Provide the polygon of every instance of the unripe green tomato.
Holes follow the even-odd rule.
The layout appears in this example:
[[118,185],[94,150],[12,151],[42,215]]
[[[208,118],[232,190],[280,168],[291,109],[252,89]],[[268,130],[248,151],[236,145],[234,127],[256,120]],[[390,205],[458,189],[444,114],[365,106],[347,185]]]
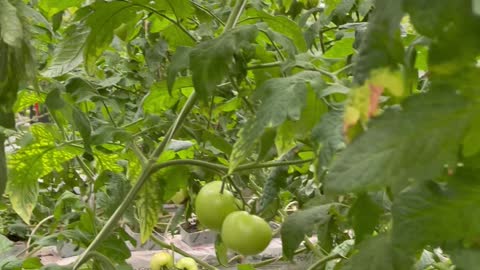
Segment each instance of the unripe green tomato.
[[151,270],[155,270],[172,269],[174,264],[173,258],[170,253],[166,252],[159,252],[153,256],[150,263],[151,269]]
[[239,210],[237,201],[233,194],[224,187],[223,193],[220,193],[222,184],[222,181],[214,181],[205,185],[199,192],[195,200],[195,210],[198,219],[203,226],[211,230],[220,231],[223,222],[226,216],[235,211]]
[[197,264],[192,258],[188,257],[185,257],[181,259],[175,264],[175,267],[181,270],[198,270],[198,268]]
[[272,232],[271,228],[267,222],[258,216],[252,215],[245,211],[238,211],[232,213],[226,217],[222,226],[221,237],[225,245],[229,248],[243,255],[254,255],[259,253],[266,249],[272,238]]

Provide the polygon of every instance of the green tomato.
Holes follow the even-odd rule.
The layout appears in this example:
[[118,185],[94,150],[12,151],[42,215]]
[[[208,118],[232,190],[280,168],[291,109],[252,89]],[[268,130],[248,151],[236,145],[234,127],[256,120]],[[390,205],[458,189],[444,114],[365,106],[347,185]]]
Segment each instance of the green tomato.
[[175,264],[176,269],[177,268],[183,270],[198,270],[198,268],[197,263],[191,258],[189,257],[185,257],[181,259]]
[[197,217],[201,224],[205,227],[216,231],[220,231],[223,222],[226,216],[235,211],[239,210],[237,201],[233,194],[225,188],[222,193],[220,193],[222,182],[220,181],[214,181],[205,185],[199,192],[195,201],[195,208]]
[[159,252],[153,256],[150,263],[151,269],[151,270],[155,270],[172,269],[174,263],[173,258],[170,253],[166,252]]
[[267,248],[272,238],[272,232],[271,228],[267,222],[258,216],[252,215],[245,211],[237,211],[227,216],[222,226],[221,235],[224,244],[229,248],[243,255],[252,255],[260,253]]

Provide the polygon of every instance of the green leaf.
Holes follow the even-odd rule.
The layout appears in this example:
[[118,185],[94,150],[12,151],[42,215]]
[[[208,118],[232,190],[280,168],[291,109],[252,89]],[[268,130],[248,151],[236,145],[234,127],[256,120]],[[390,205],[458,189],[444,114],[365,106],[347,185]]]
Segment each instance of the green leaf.
[[215,243],[215,251],[216,257],[219,263],[223,266],[227,266],[228,264],[228,249],[222,240],[220,234],[217,234],[216,240]]
[[31,106],[37,103],[41,104],[45,102],[46,96],[44,93],[40,93],[33,91],[25,89],[18,92],[18,94],[17,99],[13,108],[14,112],[18,113],[25,110]]
[[388,235],[380,235],[373,238],[367,240],[363,242],[357,247],[359,252],[353,255],[346,263],[341,269],[344,270],[391,270],[403,270],[410,269],[407,262],[404,266],[400,264],[398,266],[394,264],[395,260],[390,238]]
[[92,150],[90,146],[90,139],[92,131],[89,118],[76,106],[72,106],[72,118],[73,122],[72,123],[74,126],[79,132],[83,140],[85,149],[86,152],[92,154]]
[[318,124],[314,128],[312,132],[312,138],[319,148],[319,156],[318,158],[319,172],[324,170],[330,163],[335,154],[341,150],[345,148],[345,144],[344,139],[342,128],[343,128],[343,113],[344,112],[340,111],[333,110],[328,112],[323,116]]
[[190,69],[193,74],[192,78],[195,90],[205,102],[209,96],[229,73],[230,67],[234,62],[234,55],[240,53],[242,49],[247,49],[251,47],[258,33],[257,27],[251,26],[246,26],[238,27],[233,30],[226,33],[215,39],[203,42],[193,48],[190,54]]
[[71,160],[82,153],[82,149],[66,144],[58,146],[55,142],[55,135],[50,132],[44,125],[35,125],[31,127],[31,131],[34,135],[36,139],[34,143],[23,148],[14,154],[10,156],[8,164],[9,165],[10,179],[7,189],[13,209],[27,223],[29,223],[32,212],[36,205],[39,190],[38,179],[54,171],[62,171],[64,162]]
[[23,262],[22,266],[22,270],[25,269],[38,269],[43,266],[39,257],[29,257],[31,258],[26,258]]
[[175,52],[171,60],[171,62],[167,69],[167,80],[168,92],[171,93],[173,89],[174,83],[175,85],[175,80],[179,72],[181,72],[187,69],[190,65],[190,54],[193,48],[189,47],[178,47]]
[[303,240],[306,235],[311,233],[315,228],[315,226],[324,224],[330,220],[330,210],[333,205],[320,205],[322,206],[313,207],[309,209],[299,211],[287,217],[281,228],[281,236],[283,249],[283,253],[287,259],[292,259],[295,251]]
[[12,242],[7,238],[1,234],[0,235],[0,254],[4,254],[8,251],[13,247],[13,242]]
[[154,7],[155,6],[159,10],[165,10],[173,14],[177,19],[178,20],[184,19],[190,16],[195,12],[194,8],[189,0],[166,0],[162,1],[155,1]]
[[120,156],[118,154],[114,153],[105,153],[101,151],[95,150],[94,149],[93,154],[97,163],[98,169],[100,172],[105,171],[117,172],[122,172],[123,170],[122,166],[119,165],[118,162],[120,160]]
[[256,19],[260,19],[264,22],[274,31],[283,35],[295,44],[296,49],[301,52],[307,51],[306,41],[305,40],[301,29],[295,22],[291,20],[287,17],[278,15],[274,16],[260,10],[251,9],[248,13]]
[[480,234],[480,212],[477,206],[480,202],[480,184],[477,171],[470,171],[461,169],[452,177],[445,177],[446,183],[439,184],[431,181],[418,184],[401,193],[395,200],[392,208],[393,222],[392,241],[394,245],[400,249],[413,253],[421,249],[426,245],[436,246],[445,243],[460,241],[464,241],[465,245],[471,245],[472,239],[477,239]]
[[403,61],[404,50],[400,35],[400,23],[403,16],[402,1],[398,0],[379,0],[375,2],[376,4],[376,9],[382,12],[376,12],[369,21],[368,28],[361,42],[358,54],[355,60],[354,73],[354,79],[357,84],[362,84],[369,75],[372,70],[383,67],[395,67]]
[[83,4],[84,0],[64,0],[60,1],[52,0],[41,0],[38,5],[41,9],[46,12],[48,17],[50,17],[59,12],[71,7],[79,7]]
[[372,121],[367,131],[356,138],[333,162],[324,184],[325,191],[337,193],[358,192],[378,189],[388,185],[393,185],[399,188],[407,184],[409,179],[420,180],[427,180],[440,175],[446,165],[455,166],[459,144],[463,138],[469,119],[474,112],[464,98],[450,91],[432,91],[428,93],[412,96],[405,101],[402,109],[389,109],[382,115]]
[[253,266],[249,264],[238,264],[237,266],[237,270],[254,270],[257,269]]
[[162,198],[163,196],[162,191],[158,182],[154,177],[151,177],[144,185],[140,191],[136,202],[137,210],[138,217],[140,225],[140,239],[142,244],[146,242],[150,237],[152,233],[154,228],[158,222],[158,216],[162,209]]
[[230,170],[235,169],[245,158],[251,151],[256,143],[263,133],[266,128],[278,127],[288,119],[293,120],[298,120],[306,103],[307,91],[307,83],[317,80],[321,77],[317,72],[302,72],[290,77],[270,79],[260,86],[255,92],[255,99],[260,100],[261,105],[257,112],[255,117],[249,120],[243,128],[239,132],[237,141],[230,157]]
[[446,252],[450,255],[454,265],[455,265],[455,269],[460,270],[473,270],[477,269],[480,264],[480,249],[476,248],[477,249],[471,248],[473,249],[461,248],[457,248],[453,250],[447,249]]
[[382,206],[374,199],[372,195],[364,193],[357,198],[355,202],[352,206],[349,211],[349,215],[355,232],[355,242],[358,244],[364,239],[371,235],[374,231],[379,222],[380,217],[383,212]]
[[22,24],[19,17],[17,15],[17,10],[15,6],[11,4],[8,0],[0,0],[0,34],[1,40],[10,46],[18,48],[22,46],[22,42],[24,33]]
[[[85,42],[90,32],[89,29],[81,28],[77,26],[72,26],[66,30],[65,36],[63,40],[56,46],[54,53],[53,60],[49,64],[46,70],[45,69],[42,73],[43,76],[51,78],[60,76],[69,72],[70,72],[80,65],[83,61],[83,56],[82,52],[84,48],[83,45]],[[80,43],[82,46],[79,46]]]
[[109,46],[113,39],[114,33],[113,31],[123,23],[125,23],[126,18],[130,20],[136,20],[139,7],[131,3],[120,1],[116,1],[114,2],[97,2],[91,6],[96,10],[86,19],[87,24],[90,28],[90,32],[86,40],[84,51],[85,68],[89,74],[93,74],[96,68],[96,61],[101,55],[105,49]]
[[326,51],[326,52],[323,56],[327,58],[344,58],[354,53],[353,47],[354,39],[352,38],[344,38],[334,43],[334,45]]
[[364,17],[374,6],[374,4],[375,0],[360,0],[360,3],[358,7],[358,11],[360,15],[360,16]]
[[[156,83],[152,86],[149,93],[144,102],[143,107],[145,113],[156,114],[162,114],[166,111],[172,108],[179,101],[182,96],[181,91],[175,91],[170,94],[167,88],[167,84],[165,80],[164,81]],[[175,89],[192,88],[193,84],[190,77],[182,77],[177,79],[175,85]]]
[[471,125],[467,132],[462,144],[462,152],[465,157],[471,157],[478,153],[480,150],[480,120],[477,116],[471,120],[472,121]]

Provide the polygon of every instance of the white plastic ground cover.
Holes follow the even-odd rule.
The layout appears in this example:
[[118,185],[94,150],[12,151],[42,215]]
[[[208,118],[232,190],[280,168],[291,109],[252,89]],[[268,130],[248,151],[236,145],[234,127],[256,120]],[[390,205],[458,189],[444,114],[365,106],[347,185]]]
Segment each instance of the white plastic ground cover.
[[[214,265],[218,265],[215,255],[214,245],[210,244],[202,245],[194,247],[190,247],[179,238],[181,237],[177,235],[167,241],[190,254],[205,261],[210,264]],[[282,255],[281,239],[275,237],[265,251],[258,255],[247,257],[243,263],[256,263],[270,258],[279,257]],[[159,250],[143,250],[139,251],[132,251],[132,256],[127,262],[136,270],[144,269],[145,270],[149,269],[150,259]],[[263,269],[296,270],[302,270],[306,269],[305,262],[310,258],[303,256],[296,256],[296,263],[279,262],[260,268]],[[77,257],[59,258],[57,255],[57,261],[51,256],[44,256],[41,257],[43,263],[51,263],[59,265],[68,265],[75,261]],[[238,269],[234,266],[228,268],[222,267],[218,267],[219,269],[226,270]],[[183,257],[181,255],[175,254],[175,261]],[[310,240],[314,241],[315,237]]]

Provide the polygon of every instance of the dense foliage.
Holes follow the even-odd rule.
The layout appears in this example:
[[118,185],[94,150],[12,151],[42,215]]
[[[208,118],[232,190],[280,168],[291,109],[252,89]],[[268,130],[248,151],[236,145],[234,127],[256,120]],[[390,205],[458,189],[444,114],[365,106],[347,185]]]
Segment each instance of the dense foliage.
[[[152,238],[166,249],[171,247],[153,236],[152,232],[174,232],[180,222],[192,222],[196,194],[207,181],[222,180],[249,211],[265,219],[280,223],[284,260],[295,260],[295,254],[308,251],[310,269],[384,269],[477,269],[480,264],[480,183],[480,128],[479,113],[480,1],[476,0],[250,0],[115,0],[109,1],[0,0],[0,196],[0,269],[64,269],[43,265],[33,254],[42,247],[72,243],[82,251],[78,260],[69,269],[133,269],[124,261],[132,256],[126,242],[135,243],[128,231],[139,232],[142,243]],[[167,222],[164,206],[175,194],[183,194],[177,212]],[[9,253],[15,240],[27,241],[27,249],[19,254]],[[216,244],[219,263],[229,263],[220,238]],[[239,264],[238,269],[262,269],[259,265]],[[217,269],[205,262],[197,261],[204,268]],[[318,243],[308,240],[315,233]]]

